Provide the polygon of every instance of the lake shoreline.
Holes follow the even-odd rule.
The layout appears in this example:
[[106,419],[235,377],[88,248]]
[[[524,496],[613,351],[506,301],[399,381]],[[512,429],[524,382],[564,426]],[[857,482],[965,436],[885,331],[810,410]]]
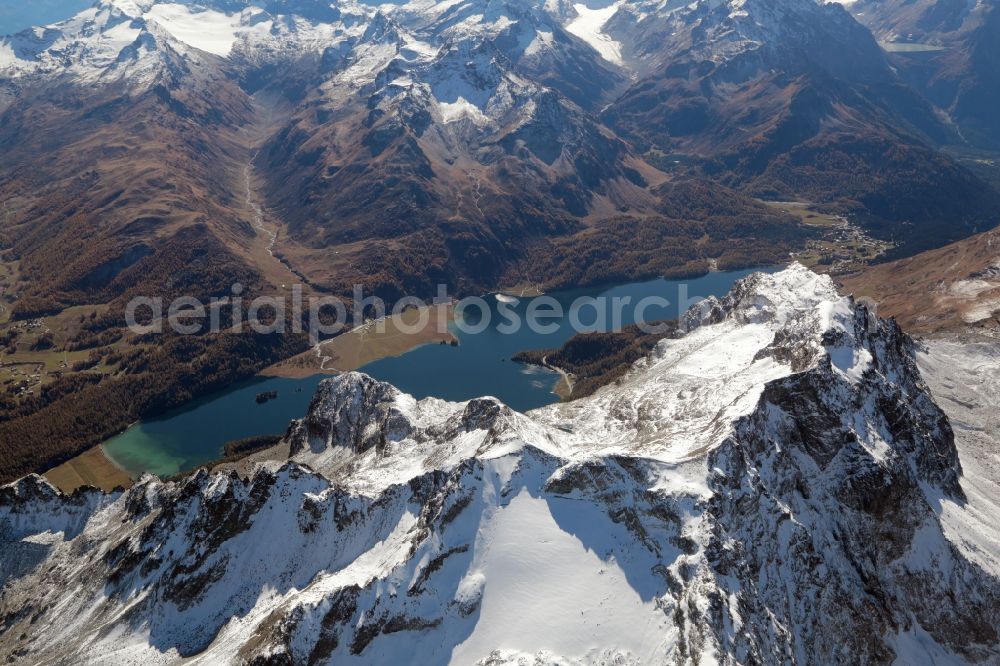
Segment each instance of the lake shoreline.
[[[380,320],[370,321],[336,337],[320,343],[308,351],[270,366],[260,372],[258,376],[270,378],[303,379],[320,374],[334,375],[356,370],[370,363],[386,358],[401,356],[422,346],[433,344],[458,344],[458,338],[449,330],[455,316],[454,308],[451,304],[409,309],[402,313]],[[415,326],[423,313],[429,313],[427,324],[421,330],[414,332],[405,331],[400,329]],[[445,331],[441,332],[435,324],[443,322]]]
[[[141,423],[104,444],[101,454],[136,477],[146,472],[166,478],[220,462],[225,442],[284,432],[291,421],[304,416],[321,380],[344,371],[359,370],[418,399],[432,397],[457,403],[486,395],[495,396],[516,411],[525,412],[570,399],[585,378],[570,376],[563,368],[511,363],[513,356],[525,349],[542,351],[560,347],[576,334],[569,314],[559,320],[552,331],[524,325],[511,332],[503,327],[512,307],[518,320],[525,322],[530,299],[520,299],[517,305],[487,297],[485,310],[481,307],[455,312],[455,306],[443,306],[448,335],[437,333],[443,326],[401,327],[397,324],[416,322],[418,307],[402,314],[405,320],[390,318],[364,324],[309,351],[272,366],[248,380]],[[622,297],[637,304],[649,296],[662,300],[642,314],[652,320],[675,319],[688,296],[687,287],[699,297],[727,294],[733,283],[753,270],[717,272],[689,281],[660,279],[619,285],[602,290],[580,289],[549,294],[567,314],[578,299],[601,297],[607,309]],[[590,320],[617,321],[608,311],[604,316],[585,312],[582,327]],[[628,325],[636,313],[626,310],[622,324]],[[276,397],[261,404],[258,399],[263,391]]]
[[63,493],[69,494],[84,486],[95,487],[108,493],[119,487],[127,488],[135,484],[132,476],[106,453],[102,444],[94,447],[43,474],[46,479]]
[[571,399],[574,388],[574,380],[572,375],[563,369],[553,365],[548,362],[548,356],[542,358],[542,366],[559,374],[559,378],[553,387],[552,392],[556,395],[563,401],[567,401]]

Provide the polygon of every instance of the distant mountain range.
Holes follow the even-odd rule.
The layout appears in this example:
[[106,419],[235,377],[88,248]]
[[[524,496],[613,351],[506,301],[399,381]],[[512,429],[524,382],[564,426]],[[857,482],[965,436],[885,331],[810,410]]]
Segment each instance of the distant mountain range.
[[[363,280],[386,294],[423,293],[437,280],[471,291],[524,280],[552,281],[556,267],[537,275],[540,255],[574,255],[581,243],[622,217],[668,227],[663,244],[675,265],[692,269],[739,246],[761,261],[774,258],[754,245],[762,230],[718,229],[725,246],[710,243],[702,252],[682,254],[677,239],[706,217],[700,210],[678,209],[663,183],[694,178],[756,198],[807,200],[856,214],[874,234],[897,242],[896,254],[904,255],[991,228],[999,221],[997,191],[937,148],[964,143],[989,148],[988,129],[966,136],[977,95],[992,95],[990,81],[950,95],[936,94],[882,50],[873,35],[842,7],[803,0],[747,0],[691,4],[622,2],[604,7],[551,2],[413,2],[376,9],[366,4],[306,1],[169,3],[150,0],[104,0],[65,23],[21,33],[0,42],[0,143],[4,148],[0,195],[21,211],[4,230],[34,289],[64,304],[119,296],[130,270],[153,275],[167,252],[211,246],[275,284],[293,273],[328,291]],[[285,269],[268,264],[246,207],[242,177],[248,165]],[[989,37],[991,11],[976,9],[976,29],[947,33],[972,69]],[[781,233],[782,220],[764,216],[763,234],[793,244],[795,234]],[[75,247],[73,262],[53,262],[53,244]],[[747,199],[740,204],[752,218],[764,215]]]
[[923,0],[912,2],[864,0],[851,7],[860,21],[895,52],[892,61],[904,79],[946,114],[967,145],[994,150],[1000,148],[1000,132],[995,113],[1000,97],[1000,14],[996,2],[981,0],[975,2],[934,2]]

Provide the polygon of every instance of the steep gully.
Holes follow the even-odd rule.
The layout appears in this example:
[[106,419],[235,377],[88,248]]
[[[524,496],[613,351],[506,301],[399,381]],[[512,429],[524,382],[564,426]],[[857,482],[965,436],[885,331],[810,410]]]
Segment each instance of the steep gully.
[[[266,240],[265,251],[273,264],[272,268],[280,275],[285,275],[289,285],[299,281],[316,288],[307,278],[296,270],[286,261],[275,255],[275,247],[277,243],[281,226],[280,222],[274,221],[271,227],[265,221],[267,217],[273,218],[273,212],[265,210],[261,203],[264,199],[258,192],[255,184],[256,178],[257,161],[263,146],[276,129],[291,115],[283,108],[279,100],[266,94],[259,93],[252,98],[256,107],[257,115],[256,123],[241,133],[246,142],[245,148],[248,154],[248,158],[243,170],[244,201],[253,226],[258,235]],[[321,342],[314,347],[321,371],[327,369],[327,364],[335,359],[331,356],[324,355]]]

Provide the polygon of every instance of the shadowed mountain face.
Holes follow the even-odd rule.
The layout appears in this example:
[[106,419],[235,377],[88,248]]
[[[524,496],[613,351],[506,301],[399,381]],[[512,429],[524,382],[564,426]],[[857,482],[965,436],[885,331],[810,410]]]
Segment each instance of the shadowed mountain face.
[[851,6],[851,11],[881,40],[892,45],[892,62],[903,78],[949,115],[965,141],[973,147],[992,150],[1000,149],[1000,127],[996,120],[995,110],[1000,102],[1000,13],[996,2],[967,3],[950,0],[923,0],[916,2],[859,2]]
[[945,116],[900,77],[872,35],[839,5],[777,0],[717,4],[698,4],[658,19],[620,15],[612,24],[619,34],[633,34],[633,56],[650,64],[649,73],[604,111],[604,121],[638,143],[665,153],[664,161],[687,165],[726,183],[767,199],[804,199],[838,203],[860,215],[874,234],[897,242],[896,254],[908,254],[994,226],[995,192],[930,146],[962,141]]

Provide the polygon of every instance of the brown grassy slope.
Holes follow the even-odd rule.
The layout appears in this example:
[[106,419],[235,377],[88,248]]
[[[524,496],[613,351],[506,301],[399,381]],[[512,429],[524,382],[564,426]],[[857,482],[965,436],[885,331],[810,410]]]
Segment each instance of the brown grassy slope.
[[859,273],[841,278],[844,291],[871,298],[877,302],[880,316],[895,316],[909,333],[929,334],[970,329],[999,330],[1000,324],[997,314],[1000,304],[1000,232],[995,230],[908,258],[870,267]]
[[719,185],[701,180],[679,180],[663,184],[652,191],[660,198],[653,214],[638,218],[620,216],[598,222],[581,233],[540,241],[530,249],[527,259],[519,265],[508,282],[537,284],[548,290],[661,277],[684,277],[706,273],[712,260],[723,270],[785,263],[791,251],[801,246],[812,232],[792,217]]
[[19,260],[25,296],[35,295],[66,304],[107,302],[136,288],[150,295],[163,294],[165,281],[154,268],[183,247],[200,246],[206,253],[213,243],[241,256],[257,237],[247,220],[235,183],[245,150],[235,139],[235,128],[248,122],[252,111],[244,95],[234,87],[217,86],[208,100],[208,92],[193,86],[173,89],[160,85],[144,92],[111,89],[43,88],[25,90],[21,100],[0,117],[0,200],[17,199],[20,213],[3,222],[0,237],[8,258]]
[[[569,234],[583,227],[595,197],[619,197],[622,205],[649,200],[644,187],[628,179],[643,180],[625,165],[631,158],[626,144],[595,127],[578,109],[550,94],[544,101],[563,126],[557,136],[545,136],[530,123],[504,135],[475,138],[451,136],[452,129],[430,126],[431,118],[423,107],[371,111],[365,98],[342,100],[333,109],[323,97],[307,100],[268,144],[261,161],[268,171],[268,202],[287,221],[289,237],[298,247],[283,248],[283,256],[307,273],[320,275],[328,288],[339,291],[359,280],[389,298],[409,293],[431,295],[440,281],[473,293],[495,285],[506,269],[523,257],[523,248],[533,238]],[[543,159],[526,146],[534,143],[534,151],[549,151]]]
[[130,423],[224,386],[307,348],[304,339],[229,335],[125,341],[109,333],[122,326],[124,303],[134,295],[173,297],[185,294],[201,298],[228,293],[233,282],[243,283],[247,298],[274,290],[267,275],[276,273],[261,263],[273,260],[262,251],[261,234],[253,228],[246,206],[244,168],[251,152],[240,130],[254,119],[250,100],[237,86],[222,79],[203,80],[194,75],[181,81],[165,81],[145,91],[110,88],[28,88],[0,117],[0,201],[14,201],[14,214],[0,217],[0,245],[5,261],[18,266],[17,300],[12,307],[15,316],[32,316],[79,303],[102,304],[100,316],[80,321],[78,335],[69,342],[93,349],[103,368],[84,377],[70,369],[28,397],[0,396],[0,478],[5,480],[54,465],[122,430]]

